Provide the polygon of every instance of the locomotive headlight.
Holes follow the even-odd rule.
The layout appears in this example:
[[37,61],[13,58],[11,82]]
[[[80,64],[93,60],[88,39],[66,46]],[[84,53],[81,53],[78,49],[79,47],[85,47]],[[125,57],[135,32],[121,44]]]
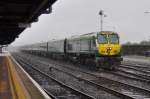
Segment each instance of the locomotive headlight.
[[110,53],[112,49],[111,47],[107,47],[107,53]]
[[108,47],[107,50],[112,50],[112,48],[110,47]]
[[112,49],[113,48],[109,47],[108,46],[107,51],[111,51]]

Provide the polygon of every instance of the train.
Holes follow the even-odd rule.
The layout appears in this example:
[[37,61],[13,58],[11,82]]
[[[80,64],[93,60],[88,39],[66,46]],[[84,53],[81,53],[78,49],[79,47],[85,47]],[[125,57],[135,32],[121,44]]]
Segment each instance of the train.
[[111,31],[102,31],[100,32],[94,32],[72,37],[59,40],[55,40],[46,42],[33,44],[24,46],[21,47],[21,51],[33,53],[38,54],[45,56],[49,56],[58,59],[65,59],[70,60],[74,62],[79,62],[77,63],[85,64],[89,62],[95,64],[94,66],[97,68],[103,67],[101,68],[115,69],[119,64],[120,66],[121,62],[123,59],[121,55],[121,47],[118,33]]

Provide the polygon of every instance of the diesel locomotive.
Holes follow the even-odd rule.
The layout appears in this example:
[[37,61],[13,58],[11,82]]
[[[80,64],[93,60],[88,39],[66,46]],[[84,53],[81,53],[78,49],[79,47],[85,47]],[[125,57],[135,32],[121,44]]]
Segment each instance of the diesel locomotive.
[[94,32],[78,36],[75,36],[73,37],[60,40],[51,41],[29,45],[22,47],[21,50],[27,52],[39,54],[46,56],[50,56],[58,59],[61,58],[70,60],[78,62],[84,64],[87,62],[91,62],[95,63],[95,66],[99,68],[100,67],[112,69],[114,69],[117,65],[121,65],[120,64],[123,59],[121,56],[121,46],[119,42],[119,36],[117,33],[110,31],[103,31],[101,32]]

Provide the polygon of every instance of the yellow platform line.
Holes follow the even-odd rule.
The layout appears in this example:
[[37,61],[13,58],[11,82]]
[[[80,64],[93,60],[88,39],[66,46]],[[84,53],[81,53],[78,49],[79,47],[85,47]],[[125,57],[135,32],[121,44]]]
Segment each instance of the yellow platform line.
[[25,87],[24,89],[20,79],[19,80],[19,75],[18,77],[17,72],[13,63],[9,57],[7,56],[5,61],[7,65],[9,71],[10,79],[12,94],[13,99],[32,99],[28,96],[30,95],[26,95],[28,94],[25,92]]
[[[15,59],[10,55],[10,60],[11,58],[12,62],[14,62],[19,69],[21,70],[24,75],[26,75],[27,78],[32,82],[34,87],[36,87],[37,91],[39,91],[39,95],[42,95],[42,98],[38,97],[40,98],[35,97],[32,99],[51,99],[51,98],[44,90],[31,76],[27,73]],[[31,93],[32,93],[32,92],[31,91]]]
[[6,65],[8,69],[9,81],[10,89],[11,89],[12,99],[18,99],[17,96],[17,94],[15,92],[14,84],[12,80],[12,75],[11,77],[10,69],[8,68],[8,64]]

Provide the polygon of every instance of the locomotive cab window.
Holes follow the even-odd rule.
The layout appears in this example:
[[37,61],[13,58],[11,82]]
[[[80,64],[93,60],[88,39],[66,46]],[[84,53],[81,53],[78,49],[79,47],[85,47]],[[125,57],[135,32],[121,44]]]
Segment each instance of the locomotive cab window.
[[108,43],[107,36],[108,35],[103,34],[99,34],[98,37],[98,43],[102,43],[103,44]]
[[119,39],[118,35],[114,34],[110,34],[112,35],[109,35],[109,42],[114,44],[118,44],[119,43]]

